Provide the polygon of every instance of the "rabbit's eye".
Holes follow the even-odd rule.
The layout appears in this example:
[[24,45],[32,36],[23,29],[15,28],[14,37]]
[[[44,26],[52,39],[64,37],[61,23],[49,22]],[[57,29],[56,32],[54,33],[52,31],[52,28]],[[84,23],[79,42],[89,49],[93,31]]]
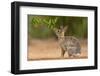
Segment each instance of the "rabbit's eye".
[[57,31],[60,32],[60,30]]

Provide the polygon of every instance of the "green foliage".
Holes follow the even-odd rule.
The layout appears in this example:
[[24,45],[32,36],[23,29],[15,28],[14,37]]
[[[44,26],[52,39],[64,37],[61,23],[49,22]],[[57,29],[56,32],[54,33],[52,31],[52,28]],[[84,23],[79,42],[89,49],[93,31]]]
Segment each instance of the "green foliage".
[[71,35],[82,38],[86,38],[87,36],[87,17],[70,17],[70,19],[69,17],[67,21],[68,21],[67,25],[68,23],[67,27],[68,25],[68,29],[66,33],[67,35]]
[[44,17],[40,16],[34,16],[32,20],[32,24],[35,26],[46,25],[48,28],[53,29],[56,25],[58,18],[59,17],[47,16],[42,16]]
[[54,37],[55,36],[52,30],[54,28],[59,28],[61,26],[68,26],[68,30],[66,31],[66,35],[70,35],[75,36],[81,38],[86,38],[87,36],[87,23],[88,25],[87,21],[87,17],[77,17],[71,16],[73,17],[69,16],[38,16],[30,15],[28,16],[28,20],[29,24],[28,22],[29,26],[29,34],[31,37],[38,38],[45,38]]
[[55,26],[57,22],[58,18],[56,17],[52,18],[54,17],[45,17],[45,20],[44,18],[42,22],[43,22],[45,26],[46,24],[48,28],[53,29]]

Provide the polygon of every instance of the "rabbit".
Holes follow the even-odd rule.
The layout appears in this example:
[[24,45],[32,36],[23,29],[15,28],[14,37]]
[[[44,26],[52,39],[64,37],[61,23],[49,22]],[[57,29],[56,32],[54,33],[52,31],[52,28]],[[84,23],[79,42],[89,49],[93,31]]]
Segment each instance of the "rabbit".
[[55,28],[53,29],[58,38],[58,41],[60,45],[62,52],[61,56],[64,57],[65,53],[66,52],[67,52],[69,57],[73,57],[80,56],[81,52],[81,48],[79,40],[75,37],[73,36],[66,36],[64,35],[66,30],[67,30],[68,27],[66,25],[63,29],[62,25],[59,29]]

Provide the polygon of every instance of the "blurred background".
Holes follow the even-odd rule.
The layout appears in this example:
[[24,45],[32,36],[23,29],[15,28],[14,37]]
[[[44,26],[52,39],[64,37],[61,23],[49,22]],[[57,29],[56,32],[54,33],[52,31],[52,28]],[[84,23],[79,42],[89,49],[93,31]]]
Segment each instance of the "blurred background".
[[[88,29],[87,27],[88,27],[87,23],[88,25],[88,18],[86,17],[82,17],[66,16],[48,16],[32,15],[28,15],[28,60],[42,60],[47,59],[45,60],[53,59],[70,59],[70,56],[69,58],[67,51],[65,54],[63,58],[61,56],[62,51],[58,41],[58,39],[54,31],[52,30],[55,28],[60,28],[60,26],[66,27],[64,26],[67,26],[68,27],[65,33],[66,36],[73,36],[79,39],[80,45],[81,45],[81,49],[82,53],[81,54],[78,58],[87,58],[88,57],[87,44],[87,35],[88,37],[87,33]],[[73,58],[76,59],[77,59],[77,58]]]
[[87,34],[88,29],[87,24],[88,24],[87,21],[88,23],[88,18],[86,17],[77,17],[71,16],[73,17],[69,16],[44,16],[40,15],[42,16],[34,15],[28,15],[28,31],[29,39],[36,38],[44,39],[53,37],[57,37],[56,36],[53,30],[51,29],[55,28],[59,28],[61,26],[68,26],[68,28],[65,34],[67,36],[69,35],[74,36],[81,39],[86,39],[88,35]]

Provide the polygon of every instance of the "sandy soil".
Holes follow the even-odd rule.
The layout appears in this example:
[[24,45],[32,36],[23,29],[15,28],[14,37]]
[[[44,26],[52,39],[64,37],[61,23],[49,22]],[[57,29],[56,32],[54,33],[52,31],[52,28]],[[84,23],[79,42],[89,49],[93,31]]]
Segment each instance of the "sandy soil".
[[87,41],[85,40],[81,40],[81,50],[82,52],[80,56],[78,57],[73,57],[75,58],[71,57],[69,58],[67,52],[65,54],[63,58],[61,56],[61,49],[57,41],[52,39],[47,39],[49,40],[31,40],[31,42],[28,47],[28,60],[41,60],[46,59],[47,60],[54,59],[76,59],[83,58],[81,59],[89,57],[88,56],[88,55],[87,51],[88,53],[87,48]]

